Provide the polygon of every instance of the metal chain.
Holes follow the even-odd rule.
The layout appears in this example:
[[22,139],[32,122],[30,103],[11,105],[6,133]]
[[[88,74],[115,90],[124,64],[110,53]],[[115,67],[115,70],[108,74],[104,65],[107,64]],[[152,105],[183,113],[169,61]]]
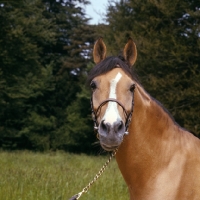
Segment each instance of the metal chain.
[[115,149],[112,153],[109,158],[102,167],[99,171],[94,177],[92,181],[90,182],[89,183],[87,186],[82,189],[82,191],[75,195],[74,198],[71,199],[76,199],[76,200],[80,198],[83,193],[87,193],[90,188],[97,180],[103,173],[107,167],[111,160],[116,154],[118,149]]

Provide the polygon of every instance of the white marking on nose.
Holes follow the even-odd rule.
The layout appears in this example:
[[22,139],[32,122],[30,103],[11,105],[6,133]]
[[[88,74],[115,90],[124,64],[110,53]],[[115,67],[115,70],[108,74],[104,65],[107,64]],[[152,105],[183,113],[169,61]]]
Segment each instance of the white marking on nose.
[[[118,111],[117,107],[117,103],[115,102],[109,102],[105,113],[103,119],[104,121],[105,119],[105,123],[110,123],[111,125],[119,119],[121,120],[121,118]],[[117,84],[121,78],[122,76],[122,74],[118,72],[118,73],[115,78],[110,81],[110,89],[109,98],[113,98],[116,99],[116,92]]]

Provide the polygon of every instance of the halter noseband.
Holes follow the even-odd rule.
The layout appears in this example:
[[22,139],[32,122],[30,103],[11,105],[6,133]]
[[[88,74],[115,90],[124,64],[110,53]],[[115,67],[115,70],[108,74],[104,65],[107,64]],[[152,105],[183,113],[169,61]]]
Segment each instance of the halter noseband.
[[126,118],[125,127],[125,134],[128,134],[128,129],[131,121],[134,105],[134,92],[133,90],[132,104],[131,111],[128,113],[122,103],[118,101],[119,100],[113,98],[109,98],[103,101],[98,107],[96,111],[94,109],[93,104],[93,100],[91,96],[91,103],[90,101],[91,105],[92,117],[94,124],[94,130],[98,132],[98,127],[99,125],[97,120],[98,116],[99,113],[102,107],[106,104],[111,101],[111,102],[115,102],[119,105],[120,105],[123,110],[124,113]]

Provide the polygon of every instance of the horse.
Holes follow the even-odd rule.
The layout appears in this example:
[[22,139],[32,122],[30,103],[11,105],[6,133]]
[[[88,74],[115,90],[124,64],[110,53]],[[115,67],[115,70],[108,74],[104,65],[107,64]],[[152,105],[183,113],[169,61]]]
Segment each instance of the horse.
[[155,99],[148,94],[140,83],[132,69],[137,57],[137,49],[133,40],[129,39],[124,48],[121,56],[106,56],[106,46],[102,38],[99,38],[94,45],[93,52],[93,57],[95,65],[90,72],[88,78],[92,91],[91,103],[92,109],[92,114],[99,141],[102,148],[107,151],[112,151],[118,148],[116,155],[116,159],[118,166],[127,185],[131,200],[200,200],[200,140],[188,131],[178,125],[168,111]]

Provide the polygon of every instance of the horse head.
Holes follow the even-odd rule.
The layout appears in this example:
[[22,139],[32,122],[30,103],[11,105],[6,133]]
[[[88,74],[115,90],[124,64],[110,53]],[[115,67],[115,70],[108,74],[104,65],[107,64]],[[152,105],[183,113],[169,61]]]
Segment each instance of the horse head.
[[95,126],[98,132],[98,137],[100,141],[102,148],[108,151],[111,151],[118,147],[123,141],[124,135],[128,134],[128,127],[131,120],[134,104],[134,91],[136,84],[132,76],[131,67],[135,62],[137,57],[137,53],[136,46],[132,39],[129,39],[123,50],[123,56],[116,57],[112,56],[110,57],[106,57],[106,46],[100,37],[94,45],[93,55],[94,61],[97,65],[91,70],[89,78],[90,84],[92,91],[92,102],[91,100],[93,116]]

